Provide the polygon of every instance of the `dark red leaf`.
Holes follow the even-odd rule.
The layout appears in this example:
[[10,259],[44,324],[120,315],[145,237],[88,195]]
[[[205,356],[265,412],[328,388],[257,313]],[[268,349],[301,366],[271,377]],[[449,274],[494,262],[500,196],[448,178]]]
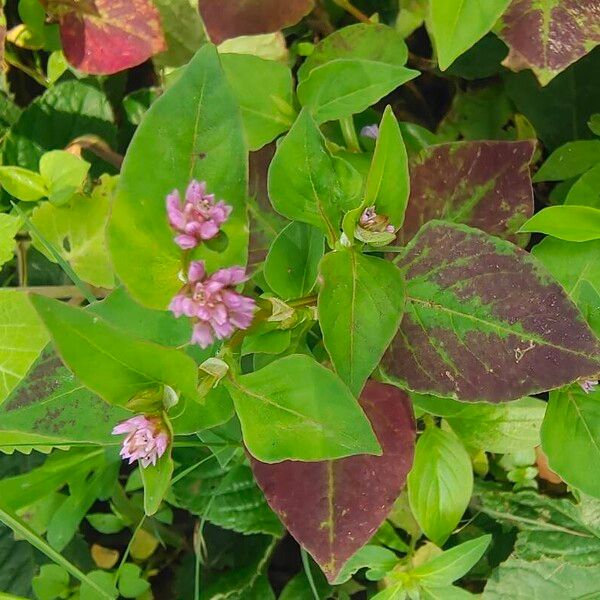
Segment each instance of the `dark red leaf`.
[[466,141],[434,145],[426,148],[410,165],[411,190],[403,226],[398,234],[399,243],[405,244],[412,238],[423,224],[433,219],[443,219],[473,226],[492,234],[517,242],[516,230],[533,214],[533,193],[529,166],[535,147],[534,141]]
[[266,464],[252,459],[252,466],[257,482],[264,492],[268,503],[279,516],[289,531],[310,553],[321,567],[329,580],[333,581],[346,561],[369,540],[385,518],[404,485],[413,460],[415,437],[415,424],[409,399],[403,391],[391,385],[368,381],[359,400],[372,425],[383,450],[381,457],[361,455],[333,461],[311,462],[286,461],[275,464]]
[[47,5],[48,12],[59,16],[61,38],[65,55],[70,64],[84,72],[94,74],[111,74],[140,64],[155,54],[167,50],[158,12],[150,0],[88,0],[81,2],[70,0],[70,4],[66,6],[64,1],[57,6],[52,0]]
[[537,0],[514,0],[500,20],[499,35],[511,49],[503,64],[514,71],[531,68],[542,85],[546,85],[560,72],[586,54],[596,45],[600,44],[600,0],[561,0],[560,2],[548,3]]
[[199,10],[210,38],[214,43],[218,44],[229,38],[245,35],[250,35],[274,32],[296,23],[313,9],[314,0],[199,0]]
[[510,243],[463,225],[433,221],[424,226],[408,247],[398,266],[406,277],[406,308],[400,328],[382,361],[383,368],[404,386],[414,391],[448,397],[467,402],[501,402],[563,386],[580,378],[595,379],[600,372],[600,345],[581,314],[562,288],[533,256]]

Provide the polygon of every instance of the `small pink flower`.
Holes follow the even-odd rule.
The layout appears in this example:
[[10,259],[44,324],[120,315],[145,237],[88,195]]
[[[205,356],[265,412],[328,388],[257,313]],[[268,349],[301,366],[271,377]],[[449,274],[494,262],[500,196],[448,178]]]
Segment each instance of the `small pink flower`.
[[360,134],[361,136],[376,140],[379,134],[379,126],[376,124],[372,124],[370,125],[364,126],[361,130]]
[[366,230],[380,232],[395,233],[395,229],[394,226],[389,224],[389,220],[387,216],[377,214],[373,205],[364,210],[359,220],[359,225]]
[[236,329],[247,329],[251,324],[255,307],[255,301],[238,293],[233,287],[246,280],[244,268],[240,267],[224,268],[209,276],[206,275],[204,261],[194,261],[189,265],[188,282],[170,303],[169,308],[177,317],[186,316],[194,319],[192,342],[203,348],[210,346],[216,339],[224,339],[230,337]]
[[171,192],[166,199],[167,214],[170,226],[179,234],[173,239],[184,250],[193,249],[203,241],[214,238],[219,232],[221,227],[227,220],[233,209],[222,201],[216,202],[214,194],[206,194],[206,182],[199,182],[193,179],[187,188],[183,205],[178,189]]
[[599,382],[596,380],[581,380],[578,382],[583,391],[587,394],[588,394],[595,391],[597,386]]
[[129,465],[136,460],[140,460],[143,467],[147,467],[151,464],[155,465],[157,461],[165,452],[169,443],[169,435],[164,424],[160,418],[138,415],[116,425],[112,431],[112,435],[128,434],[123,443],[120,455],[123,459],[129,459]]

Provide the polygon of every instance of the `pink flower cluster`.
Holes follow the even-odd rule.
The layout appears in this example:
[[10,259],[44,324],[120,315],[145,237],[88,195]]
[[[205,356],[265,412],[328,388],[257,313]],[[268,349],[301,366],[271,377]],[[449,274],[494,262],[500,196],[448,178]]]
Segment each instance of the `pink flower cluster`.
[[359,223],[362,228],[372,231],[391,233],[395,233],[395,229],[394,226],[389,224],[389,219],[385,216],[379,215],[377,214],[374,206],[370,206],[364,210],[359,220]]
[[579,384],[583,391],[587,394],[594,392],[599,383],[597,380],[581,380],[580,379]]
[[128,459],[130,464],[139,459],[144,469],[150,465],[156,465],[157,460],[165,453],[169,443],[169,434],[161,419],[157,417],[148,417],[139,415],[122,422],[113,428],[112,435],[127,434],[119,455],[124,459]]
[[235,286],[246,280],[243,267],[232,267],[222,269],[207,277],[204,261],[192,261],[189,267],[187,283],[173,299],[169,307],[176,317],[187,316],[194,320],[192,343],[197,343],[202,349],[210,346],[217,339],[224,339],[230,337],[236,329],[245,329],[250,326],[256,304],[253,299],[240,294],[235,290]]
[[168,195],[166,199],[167,213],[170,226],[177,234],[174,240],[182,249],[189,250],[194,248],[204,241],[214,238],[219,232],[221,227],[228,219],[232,211],[232,207],[221,200],[216,203],[214,194],[207,194],[206,183],[192,180],[186,190],[184,203],[182,203],[179,191],[175,190]]

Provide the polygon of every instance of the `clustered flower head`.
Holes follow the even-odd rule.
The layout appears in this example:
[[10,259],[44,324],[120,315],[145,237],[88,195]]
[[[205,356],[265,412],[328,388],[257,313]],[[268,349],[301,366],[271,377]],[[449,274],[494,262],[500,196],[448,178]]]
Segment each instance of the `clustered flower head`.
[[364,210],[359,220],[359,225],[365,230],[377,232],[395,233],[395,229],[393,225],[389,224],[389,219],[386,215],[377,215],[374,205]]
[[226,222],[232,211],[232,207],[221,200],[217,202],[214,194],[207,194],[206,182],[199,182],[193,179],[186,189],[185,199],[182,203],[179,191],[175,190],[167,196],[166,201],[168,219],[171,227],[177,234],[174,240],[182,249],[187,250],[194,248],[204,241],[214,238],[219,232],[222,225]]
[[251,324],[256,303],[253,299],[239,294],[234,287],[246,280],[243,267],[233,267],[221,269],[211,275],[206,274],[204,261],[192,261],[189,267],[187,283],[173,299],[169,307],[176,317],[185,316],[192,318],[194,322],[192,338],[192,343],[196,343],[202,348],[208,347],[217,339],[224,339],[230,337],[236,329],[247,329]]
[[580,380],[579,384],[583,391],[588,394],[595,391],[599,383],[597,380]]
[[156,465],[157,460],[165,453],[169,443],[169,434],[162,420],[158,417],[150,417],[138,415],[116,425],[112,431],[113,435],[127,434],[119,455],[124,459],[128,459],[130,464],[139,459],[144,469],[150,465]]

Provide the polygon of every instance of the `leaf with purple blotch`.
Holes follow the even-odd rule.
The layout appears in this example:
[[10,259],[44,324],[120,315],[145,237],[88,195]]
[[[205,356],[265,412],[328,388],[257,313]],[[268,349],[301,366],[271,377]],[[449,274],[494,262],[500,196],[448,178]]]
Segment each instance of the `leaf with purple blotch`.
[[398,233],[399,243],[407,243],[424,223],[433,219],[441,219],[466,224],[515,242],[526,239],[516,234],[519,228],[533,213],[533,194],[529,166],[535,147],[535,141],[468,141],[434,145],[425,149],[410,165],[410,195],[403,226]]
[[227,39],[244,35],[252,35],[266,33],[270,33],[295,24],[311,11],[314,4],[313,0],[287,0],[283,2],[279,0],[199,0],[199,11],[211,40],[217,44]]
[[514,71],[531,68],[542,85],[546,85],[558,74],[587,53],[600,43],[600,0],[563,0],[556,2],[533,0],[514,0],[501,18],[499,26],[499,36],[509,46],[510,52],[502,64]]
[[407,285],[407,303],[400,329],[385,355],[382,363],[387,373],[402,385],[414,391],[448,397],[467,402],[503,402],[562,386],[582,378],[595,379],[600,372],[600,343],[564,290],[535,258],[512,244],[463,225],[432,221],[424,226],[410,244],[398,266],[405,274]]
[[383,455],[379,457],[362,455],[332,461],[310,462],[285,461],[277,464],[266,464],[253,459],[252,466],[256,480],[264,492],[268,503],[279,516],[289,531],[315,559],[332,583],[346,561],[370,539],[391,509],[405,482],[413,460],[415,437],[415,424],[410,403],[406,394],[393,386],[371,381],[366,386],[359,401],[370,420],[382,447]]

